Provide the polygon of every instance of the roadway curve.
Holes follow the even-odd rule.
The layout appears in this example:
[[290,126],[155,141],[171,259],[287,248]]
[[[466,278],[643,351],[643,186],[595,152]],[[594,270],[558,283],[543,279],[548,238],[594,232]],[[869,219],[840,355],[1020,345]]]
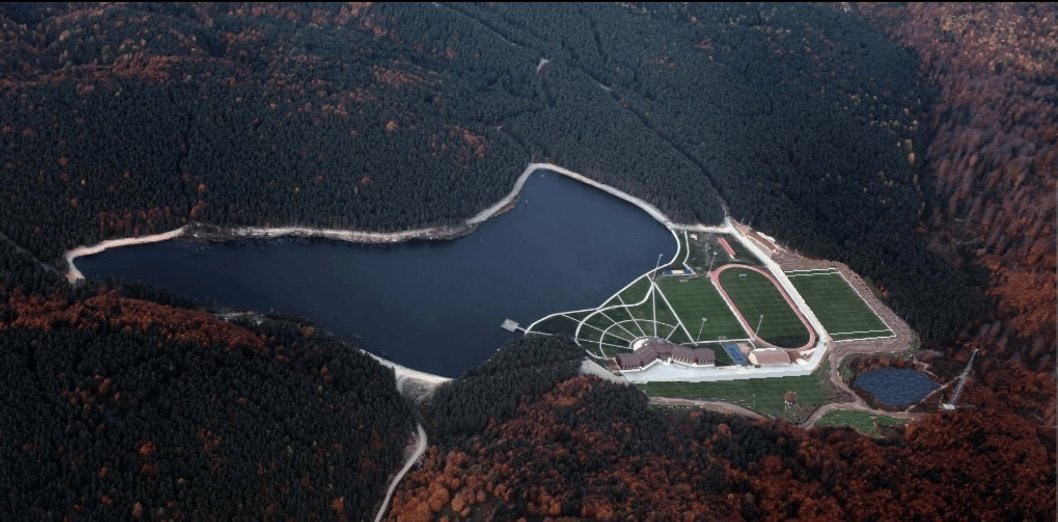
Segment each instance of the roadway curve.
[[380,522],[384,517],[396,488],[407,473],[414,465],[419,458],[424,454],[427,447],[427,436],[421,424],[417,424],[416,445],[415,451],[411,454],[400,471],[394,476],[389,486],[383,502],[379,509],[375,518],[375,522]]
[[831,403],[825,404],[818,408],[800,427],[807,430],[813,427],[820,418],[833,411],[860,411],[869,413],[874,415],[885,416],[905,420],[918,420],[929,415],[925,413],[913,413],[905,411],[896,412],[874,409],[865,404],[861,399],[857,401],[841,403]]
[[686,406],[697,407],[706,410],[724,414],[744,416],[756,420],[765,420],[764,416],[750,409],[731,403],[720,401],[709,401],[675,398],[653,397],[649,399],[652,404],[664,406]]
[[828,355],[830,364],[829,375],[831,381],[837,389],[854,398],[854,400],[838,403],[831,403],[825,404],[818,408],[800,427],[804,429],[811,429],[818,420],[831,411],[846,410],[862,411],[877,415],[882,415],[905,420],[914,420],[922,418],[928,415],[924,413],[912,413],[908,411],[896,412],[872,408],[844,382],[839,372],[841,360],[848,355],[878,353],[873,347],[853,344],[849,345],[833,344]]

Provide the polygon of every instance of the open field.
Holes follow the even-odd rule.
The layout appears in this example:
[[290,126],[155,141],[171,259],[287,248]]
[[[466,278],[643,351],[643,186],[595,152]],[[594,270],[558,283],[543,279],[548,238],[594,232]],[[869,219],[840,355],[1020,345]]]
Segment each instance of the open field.
[[540,322],[533,330],[533,332],[545,333],[549,334],[573,336],[579,322],[578,320],[566,315],[557,315],[548,318]]
[[836,410],[828,413],[816,422],[815,427],[829,427],[848,426],[866,435],[874,437],[880,436],[885,427],[902,426],[905,421],[883,415],[876,415],[868,412],[852,410]]
[[834,340],[838,341],[893,336],[893,332],[888,327],[863,300],[837,271],[814,271],[810,272],[788,272],[787,276]]
[[[632,341],[641,337],[660,337],[677,344],[701,344],[718,341],[749,338],[708,278],[657,277],[653,284],[648,277],[642,277],[593,312],[579,316],[583,322],[574,338],[593,354],[610,357],[627,350]],[[534,331],[551,332],[546,328],[562,328],[564,333],[569,331],[569,319],[551,318],[537,325]],[[730,358],[722,353],[717,358],[718,365],[730,364]],[[702,317],[707,319],[703,326]]]
[[[736,238],[729,234],[702,232],[695,232],[696,239],[688,237],[681,240],[681,248],[685,246],[689,251],[686,261],[687,265],[694,269],[696,273],[707,273],[711,265],[715,268],[724,264],[737,263],[743,263],[755,266],[762,266],[761,261],[744,247]],[[719,242],[722,237],[732,249],[735,254],[734,258],[728,255]]]
[[[646,395],[653,397],[667,397],[729,402],[740,405],[765,415],[789,420],[795,422],[803,421],[820,405],[839,400],[841,395],[831,384],[828,377],[829,365],[824,362],[811,375],[730,381],[693,383],[687,382],[654,382],[637,385]],[[797,406],[788,410],[784,408],[784,395],[788,390],[798,393]]]
[[[700,338],[694,340],[706,341],[711,340],[744,339],[748,336],[715,288],[711,280],[705,277],[687,279],[665,278],[659,279],[657,283],[680,319],[693,336],[697,336],[700,328],[702,332]],[[706,319],[703,328],[702,318]]]
[[788,348],[801,347],[809,341],[809,334],[804,325],[776,287],[768,278],[752,270],[736,267],[724,271],[719,274],[720,283],[751,327],[756,328],[760,324],[757,334],[763,339],[777,346]]

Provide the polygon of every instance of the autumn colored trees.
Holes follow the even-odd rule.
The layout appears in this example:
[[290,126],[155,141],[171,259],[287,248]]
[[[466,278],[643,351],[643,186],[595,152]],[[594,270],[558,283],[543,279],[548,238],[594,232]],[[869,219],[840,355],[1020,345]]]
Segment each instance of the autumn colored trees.
[[996,299],[996,307],[985,317],[963,329],[963,340],[971,340],[1002,358],[1019,357],[1042,371],[1054,367],[1055,327],[1055,198],[1058,164],[1058,110],[1054,80],[1058,72],[1058,30],[1054,22],[1058,9],[1046,3],[981,5],[956,3],[949,4],[865,5],[862,11],[867,18],[921,58],[922,73],[939,86],[940,94],[927,120],[935,133],[925,157],[927,170],[934,175],[937,196],[927,217],[935,249],[946,251],[958,262],[967,262],[989,272],[988,293]]
[[[273,320],[230,322],[159,296],[162,292],[137,289],[131,298],[120,289],[88,284],[71,290],[60,277],[0,237],[0,408],[0,461],[5,471],[0,478],[0,518],[7,520],[54,518],[199,518],[222,517],[365,518],[376,509],[389,476],[402,464],[405,443],[413,428],[411,412],[395,390],[392,372],[341,339],[294,322]],[[171,302],[161,305],[144,297]]]
[[900,438],[877,442],[846,428],[806,431],[775,421],[756,422],[705,412],[668,414],[648,408],[645,398],[633,388],[603,382],[594,377],[580,376],[562,382],[550,392],[522,399],[514,418],[498,418],[485,429],[454,446],[442,442],[431,448],[421,469],[407,477],[395,497],[391,520],[432,520],[441,516],[504,519],[571,516],[603,520],[640,519],[761,519],[772,520],[962,518],[1050,519],[1055,515],[1054,431],[1041,430],[1021,416],[1000,410],[939,415],[910,425]]

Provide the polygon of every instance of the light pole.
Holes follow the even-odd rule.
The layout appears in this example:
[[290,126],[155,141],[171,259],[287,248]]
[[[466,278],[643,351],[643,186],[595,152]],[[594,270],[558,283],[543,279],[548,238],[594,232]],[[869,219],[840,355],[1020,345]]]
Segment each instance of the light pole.
[[707,271],[711,272],[713,267],[713,265],[718,254],[718,252],[713,252],[713,253],[709,267],[709,270]]
[[759,337],[759,331],[764,315],[765,314],[760,314],[759,321],[754,333],[755,336]]
[[654,271],[652,273],[652,278],[656,276],[656,272],[660,266],[660,262],[664,254],[665,253],[659,253],[659,255],[657,259]]
[[700,337],[702,332],[704,328],[704,324],[708,321],[706,317],[702,317],[701,325],[698,333],[695,338],[694,344],[696,344],[697,345],[700,341]]
[[651,282],[651,291],[652,309],[653,325],[654,337],[657,337],[656,305],[656,292],[655,285],[656,273],[664,253],[659,253],[654,270],[652,273]]

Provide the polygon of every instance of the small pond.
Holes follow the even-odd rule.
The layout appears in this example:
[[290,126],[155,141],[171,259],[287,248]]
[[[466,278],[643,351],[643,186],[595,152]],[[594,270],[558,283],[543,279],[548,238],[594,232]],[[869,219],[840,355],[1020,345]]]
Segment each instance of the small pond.
[[902,408],[909,406],[921,400],[932,391],[940,386],[927,376],[912,369],[880,368],[860,374],[853,382],[853,386],[869,393],[880,403],[885,406]]

